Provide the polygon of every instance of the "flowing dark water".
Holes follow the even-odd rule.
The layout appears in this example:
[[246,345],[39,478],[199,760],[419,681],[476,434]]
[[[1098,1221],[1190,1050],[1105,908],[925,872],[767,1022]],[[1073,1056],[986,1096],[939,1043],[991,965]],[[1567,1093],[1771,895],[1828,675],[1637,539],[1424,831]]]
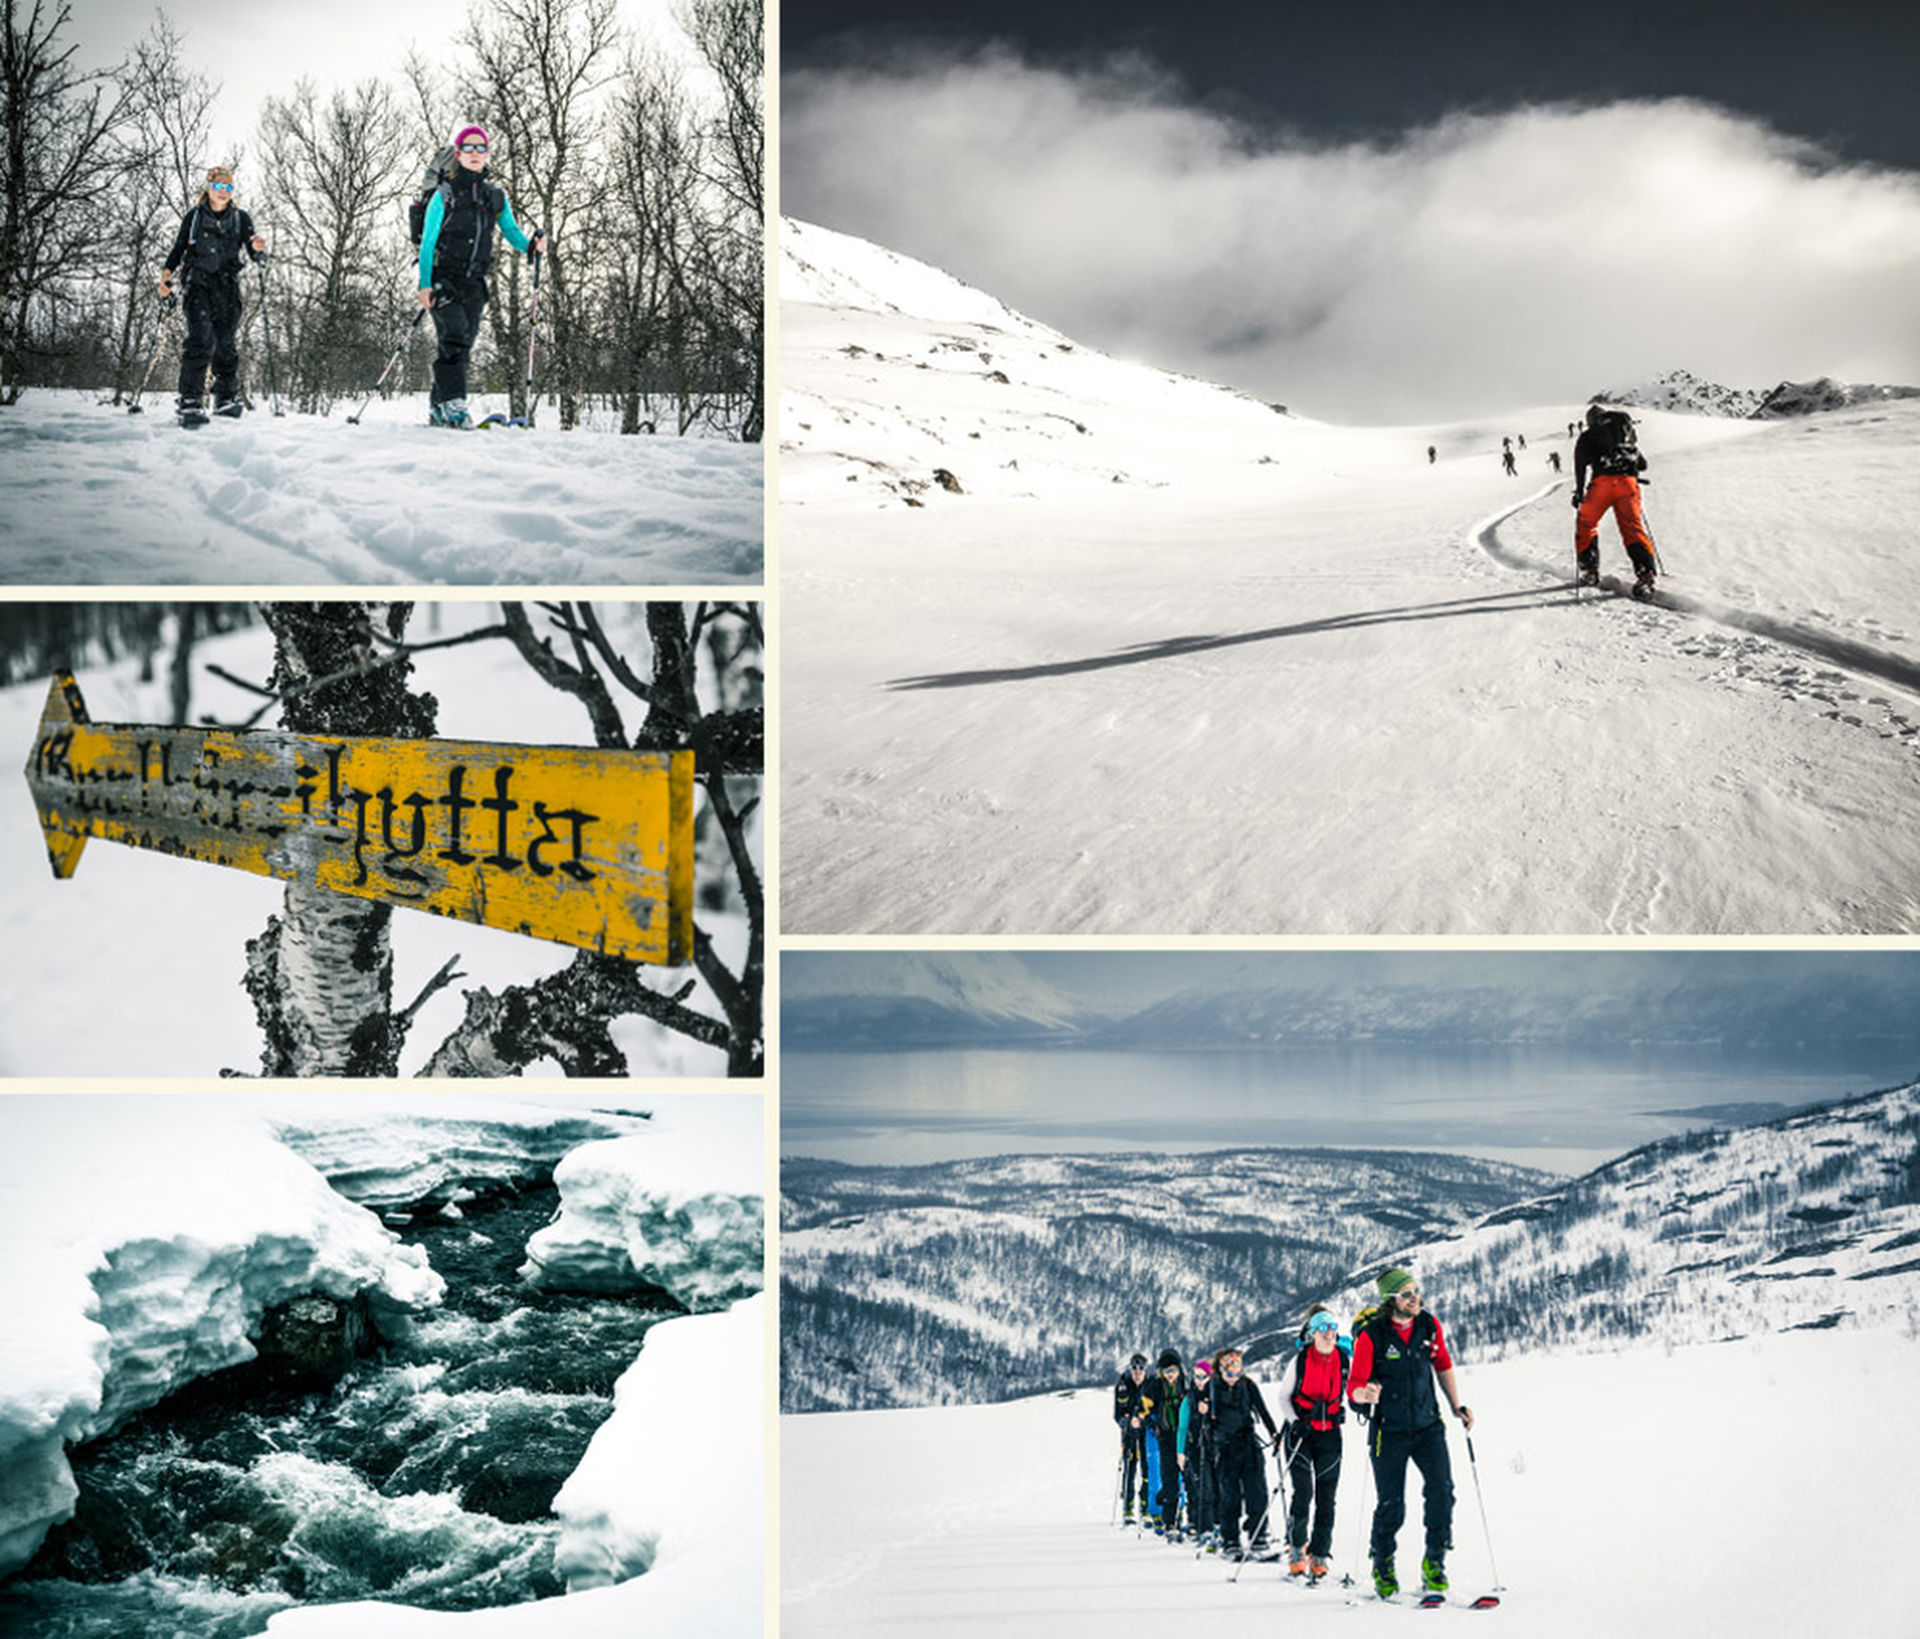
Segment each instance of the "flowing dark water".
[[302,1394],[268,1388],[249,1367],[206,1379],[72,1457],[82,1494],[75,1520],[53,1532],[33,1564],[0,1589],[0,1634],[49,1639],[236,1639],[263,1631],[270,1615],[291,1605],[374,1597],[434,1609],[470,1609],[554,1596],[564,1591],[551,1569],[558,1529],[550,1504],[611,1407],[611,1389],[651,1325],[679,1310],[670,1299],[583,1297],[538,1292],[516,1278],[528,1237],[550,1220],[558,1197],[550,1187],[401,1232],[449,1283],[444,1305],[328,1391]]

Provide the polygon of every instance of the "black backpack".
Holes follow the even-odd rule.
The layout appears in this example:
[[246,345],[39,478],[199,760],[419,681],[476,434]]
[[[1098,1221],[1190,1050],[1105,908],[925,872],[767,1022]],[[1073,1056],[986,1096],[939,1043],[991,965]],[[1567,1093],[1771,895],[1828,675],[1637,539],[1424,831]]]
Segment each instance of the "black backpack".
[[1596,473],[1606,475],[1633,475],[1644,469],[1646,464],[1637,447],[1637,429],[1630,415],[1621,409],[1602,412],[1591,428],[1596,448],[1593,469]]
[[408,220],[411,244],[417,250],[420,244],[424,228],[424,218],[431,199],[453,177],[457,150],[450,144],[439,148],[426,165],[418,190],[408,206]]

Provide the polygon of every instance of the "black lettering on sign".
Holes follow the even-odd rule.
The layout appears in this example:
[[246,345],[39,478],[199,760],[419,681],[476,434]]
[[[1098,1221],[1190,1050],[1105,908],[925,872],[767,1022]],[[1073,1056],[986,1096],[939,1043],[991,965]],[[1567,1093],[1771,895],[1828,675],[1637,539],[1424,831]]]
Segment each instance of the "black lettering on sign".
[[456,765],[449,770],[447,794],[438,799],[438,805],[448,809],[448,845],[439,851],[439,856],[455,864],[470,864],[476,857],[461,848],[462,813],[475,806],[473,801],[463,796],[462,792],[466,771],[465,767]]
[[507,853],[508,815],[519,808],[519,802],[508,798],[507,791],[513,772],[511,766],[496,768],[494,775],[495,795],[482,801],[478,806],[495,812],[497,816],[497,840],[494,852],[483,859],[484,863],[506,871],[517,868],[519,861]]
[[[391,876],[399,881],[425,887],[428,881],[424,873],[410,867],[399,865],[398,861],[418,856],[424,849],[427,837],[426,810],[433,806],[431,801],[416,792],[399,803],[395,802],[391,787],[383,787],[380,792],[382,838],[386,851],[383,863]],[[396,845],[392,826],[396,812],[404,806],[412,809],[410,843],[404,847]]]
[[[533,817],[542,827],[541,835],[529,845],[527,862],[532,870],[541,877],[549,876],[557,869],[580,882],[591,881],[596,874],[582,863],[584,826],[598,821],[598,817],[577,809],[549,810],[544,802],[536,800],[533,806]],[[571,822],[571,858],[554,865],[544,863],[540,856],[545,846],[560,841],[551,824],[555,819]]]

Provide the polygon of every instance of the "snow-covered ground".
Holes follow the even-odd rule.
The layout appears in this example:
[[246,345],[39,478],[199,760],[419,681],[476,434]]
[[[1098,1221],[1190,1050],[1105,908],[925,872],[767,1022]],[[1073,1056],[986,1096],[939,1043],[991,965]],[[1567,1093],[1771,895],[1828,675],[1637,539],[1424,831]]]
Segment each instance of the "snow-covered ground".
[[[258,1070],[261,1040],[251,1004],[241,985],[247,942],[282,910],[283,888],[271,880],[124,846],[93,844],[72,879],[52,877],[33,805],[21,786],[0,810],[0,1074],[55,1076],[182,1076]],[[463,1017],[465,989],[531,983],[569,964],[570,947],[402,910],[393,919],[395,1005],[409,1003],[450,958],[457,956],[461,980],[431,997],[414,1022],[401,1070],[412,1074]],[[506,643],[433,650],[416,658],[415,685],[437,696],[442,737],[541,744],[593,744],[588,719],[576,702],[541,683]],[[259,703],[204,671],[206,662],[263,682],[271,667],[272,635],[259,626],[205,642],[196,649],[194,712],[238,722]],[[725,1075],[725,1053],[636,1018],[617,1021],[613,1031],[635,1074]],[[139,684],[136,661],[80,670],[80,684],[95,721],[129,723],[167,721],[166,683]],[[48,692],[44,679],[0,690],[0,746],[19,748],[13,767],[23,766]],[[416,609],[407,637],[423,642],[496,621],[498,610],[485,603],[447,603]],[[738,971],[748,939],[744,918],[702,909],[697,918],[730,968]],[[642,606],[603,610],[638,657],[647,654]],[[663,969],[650,980],[659,988],[677,989],[693,972]],[[718,1002],[698,983],[688,1005],[719,1017]]]
[[[1837,1632],[1873,1639],[1909,1639],[1915,1620],[1894,1586],[1920,1503],[1920,1429],[1896,1413],[1920,1387],[1920,1349],[1904,1332],[1791,1332],[1713,1346],[1459,1366],[1459,1384],[1476,1417],[1473,1466],[1457,1424],[1450,1435],[1456,1499],[1450,1573],[1460,1599],[1505,1585],[1497,1613],[1431,1612],[1530,1639],[1680,1632],[1704,1639]],[[1107,1388],[991,1406],[782,1418],[781,1639],[845,1639],[916,1632],[992,1633],[1005,1639],[1109,1639],[1112,1634],[1230,1623],[1232,1632],[1395,1631],[1407,1614],[1340,1588],[1339,1575],[1361,1567],[1372,1485],[1351,1429],[1334,1535],[1334,1577],[1314,1590],[1285,1584],[1276,1565],[1249,1565],[1232,1585],[1226,1565],[1115,1527],[1118,1451]],[[1410,1476],[1411,1519],[1399,1536],[1401,1568],[1419,1563],[1418,1476]]]
[[764,1252],[764,1157],[758,1141],[761,1107],[757,1095],[713,1095],[698,1103],[683,1102],[632,1135],[582,1145],[570,1151],[553,1174],[561,1194],[561,1214],[530,1240],[523,1275],[537,1285],[576,1291],[626,1291],[643,1284],[665,1288],[690,1308],[705,1308],[761,1287]]
[[[1093,353],[921,265],[843,236],[794,223],[785,228],[782,327],[783,924],[790,933],[1288,933],[1773,934],[1904,933],[1920,929],[1920,834],[1903,820],[1920,797],[1920,594],[1906,521],[1920,506],[1920,404],[1903,401],[1778,424],[1649,411],[1640,418],[1669,608],[1572,593],[1569,474],[1574,401],[1434,427],[1340,428],[1301,419],[1226,390]],[[1603,567],[1619,576],[1627,563],[1611,521],[1602,525]],[[1525,437],[1516,477],[1501,471],[1502,437]]]
[[424,398],[374,401],[359,426],[345,423],[356,404],[338,405],[330,417],[258,413],[192,430],[176,426],[163,395],[137,416],[81,393],[32,392],[0,414],[0,581],[31,585],[696,585],[758,582],[763,567],[763,448],[713,437],[637,436],[548,426],[457,434],[426,426]]

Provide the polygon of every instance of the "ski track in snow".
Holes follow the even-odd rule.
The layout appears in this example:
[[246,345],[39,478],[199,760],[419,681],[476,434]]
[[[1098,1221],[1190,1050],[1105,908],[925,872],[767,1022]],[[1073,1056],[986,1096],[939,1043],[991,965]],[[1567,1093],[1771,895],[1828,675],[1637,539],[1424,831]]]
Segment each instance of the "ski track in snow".
[[[1656,607],[1693,615],[1723,627],[1748,632],[1779,646],[1799,651],[1815,661],[1884,681],[1911,694],[1920,704],[1920,665],[1895,653],[1841,637],[1822,629],[1680,592],[1663,579]],[[1551,566],[1502,542],[1498,526],[1564,487],[1565,480],[1559,480],[1472,527],[1467,538],[1497,562],[1513,570],[1551,572]],[[1625,584],[1612,577],[1602,577],[1606,589],[1625,595]],[[1727,652],[1707,645],[1696,651],[1714,657]],[[1862,719],[1842,716],[1844,720],[1859,726]],[[1909,719],[1898,718],[1911,729]]]
[[763,456],[760,447],[694,437],[623,437],[597,431],[508,430],[462,435],[416,424],[417,405],[403,399],[374,405],[362,426],[324,417],[255,415],[181,430],[160,403],[139,417],[76,393],[34,393],[0,417],[0,519],[10,538],[0,577],[18,584],[385,584],[674,585],[755,581],[762,572]]

